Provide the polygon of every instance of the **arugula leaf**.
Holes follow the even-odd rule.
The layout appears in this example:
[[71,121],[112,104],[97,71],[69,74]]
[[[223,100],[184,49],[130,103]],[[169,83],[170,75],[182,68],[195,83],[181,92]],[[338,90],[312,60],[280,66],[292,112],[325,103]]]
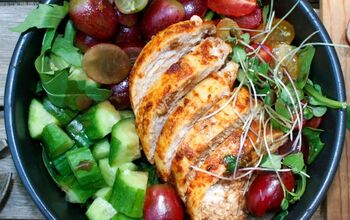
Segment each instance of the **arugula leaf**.
[[302,49],[297,53],[300,66],[299,69],[299,74],[297,79],[296,82],[298,86],[298,88],[304,88],[309,76],[311,65],[315,52],[315,48],[312,46],[308,46]]
[[50,28],[51,29],[47,29],[45,34],[43,40],[41,51],[41,53],[43,53],[51,49],[52,45],[53,42],[56,34],[56,29]]
[[82,54],[80,53],[78,48],[74,47],[71,41],[67,40],[61,36],[57,36],[53,44],[51,51],[54,54],[63,58],[66,62],[70,64],[78,67],[81,66],[82,58]]
[[39,7],[30,12],[28,16],[26,18],[24,22],[13,28],[11,28],[11,31],[18,32],[23,32],[29,29],[34,27],[39,28],[49,28],[56,29],[63,18],[67,15],[68,11],[68,4],[65,0],[63,6],[58,5],[54,4],[39,4]]
[[243,62],[246,58],[247,57],[247,53],[244,48],[244,47],[240,45],[236,45],[233,49],[233,53],[232,60],[237,63]]
[[69,20],[66,25],[64,35],[65,40],[66,40],[72,45],[74,44],[74,40],[77,32],[72,21],[70,20]]
[[83,110],[91,104],[92,100],[97,101],[101,101],[107,99],[111,95],[111,91],[106,89],[97,88],[96,86],[88,85],[86,80],[68,80],[69,74],[68,68],[57,73],[52,77],[46,77],[49,75],[41,75],[43,84],[43,87],[47,94],[50,101],[54,104],[60,107],[68,107],[74,110]]
[[303,127],[302,133],[305,137],[308,143],[309,149],[309,155],[307,163],[310,164],[315,160],[324,147],[326,145],[321,141],[320,136],[322,130],[305,127],[304,129]]
[[[294,192],[288,192],[288,199],[289,203],[294,203],[299,200],[300,200],[305,191],[306,187],[306,176],[301,174],[298,174],[299,178],[296,179],[296,184],[294,190]],[[303,172],[305,173],[306,171],[304,168]]]
[[234,170],[236,166],[237,159],[238,158],[232,155],[228,155],[224,157],[224,160],[223,160],[227,168],[227,172],[229,173],[233,173]]
[[277,155],[271,154],[270,156],[265,154],[260,165],[260,167],[266,168],[277,169],[281,169],[281,163],[282,157],[281,155]]
[[[289,83],[287,86],[287,88],[283,88],[281,93],[280,96],[283,101],[287,104],[292,104],[292,100],[295,102],[293,103],[297,103],[297,95],[299,99],[300,100],[302,100],[304,97],[304,93],[303,91],[296,88],[297,92],[297,94],[295,92],[291,84]],[[289,95],[288,93],[289,91]]]
[[267,22],[269,11],[270,6],[269,5],[265,5],[263,8],[263,24],[266,24]]
[[284,220],[288,215],[288,211],[287,210],[283,210],[281,211],[271,219],[274,220]]
[[303,170],[304,166],[305,166],[303,157],[303,153],[300,152],[296,153],[290,154],[283,159],[282,164],[290,168],[295,173],[299,173]]
[[350,129],[350,106],[347,106],[346,113],[347,111],[347,129]]

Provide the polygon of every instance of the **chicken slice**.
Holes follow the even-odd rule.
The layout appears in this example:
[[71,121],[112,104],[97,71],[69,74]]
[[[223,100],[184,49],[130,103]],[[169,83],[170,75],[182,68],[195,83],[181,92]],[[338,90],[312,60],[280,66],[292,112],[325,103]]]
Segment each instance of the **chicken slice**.
[[225,67],[218,72],[212,74],[202,81],[181,100],[174,111],[170,115],[163,128],[157,143],[155,155],[155,163],[159,174],[164,181],[167,181],[170,173],[171,163],[175,155],[178,145],[196,121],[216,103],[221,98],[228,95],[236,78],[238,69],[238,65],[233,62],[228,62]]
[[250,94],[247,88],[243,87],[237,91],[237,100],[228,102],[231,97],[229,96],[224,98],[213,106],[211,110],[208,112],[209,114],[216,111],[226,104],[227,104],[222,110],[208,119],[200,120],[193,126],[182,141],[172,162],[171,171],[174,182],[180,196],[184,199],[185,194],[188,186],[187,177],[191,170],[191,165],[196,165],[199,161],[209,150],[214,149],[218,145],[235,129],[242,126],[243,124],[242,120],[249,111],[250,107]]
[[152,163],[156,145],[159,135],[169,115],[176,106],[179,101],[198,83],[206,77],[212,72],[219,70],[224,64],[228,55],[233,49],[221,39],[209,37],[196,46],[193,51],[183,57],[176,63],[171,66],[150,89],[143,99],[136,114],[136,121],[137,129],[142,145],[145,154],[148,160]]
[[178,61],[182,56],[186,54],[205,37],[215,34],[215,27],[213,23],[209,22],[203,22],[197,15],[191,20],[180,22],[170,26],[156,35],[143,49],[136,61],[131,72],[130,79],[130,92],[131,102],[134,112],[137,112],[139,103],[140,103],[143,97],[154,83],[170,66]]
[[[237,157],[240,151],[239,167],[253,166],[257,163],[259,156],[255,149],[263,154],[266,152],[261,127],[257,121],[253,121],[247,134],[246,139],[244,139],[244,134],[242,129],[237,129],[206,158],[205,161],[198,165],[201,170],[195,171],[193,177],[190,182],[186,195],[186,203],[187,209],[192,219],[239,219],[244,216],[245,200],[240,203],[232,204],[231,199],[224,199],[229,197],[236,198],[240,198],[244,196],[244,188],[243,184],[248,181],[245,179],[239,179],[231,181],[232,186],[227,186],[229,181],[222,181],[226,184],[222,185],[220,180],[217,176],[225,176],[226,168],[224,161],[225,156],[230,155]],[[284,133],[274,130],[271,132],[269,128],[266,135],[270,151],[274,152],[284,143],[285,139],[281,138]],[[231,193],[223,190],[228,187],[231,189]],[[219,211],[220,215],[217,214],[220,207],[224,208]],[[204,170],[211,173],[203,172]],[[242,141],[243,145],[239,145]],[[239,147],[242,147],[241,152]],[[238,212],[242,214],[237,215]],[[242,187],[236,187],[237,185]],[[215,196],[213,193],[215,190]],[[228,210],[226,207],[230,207]]]

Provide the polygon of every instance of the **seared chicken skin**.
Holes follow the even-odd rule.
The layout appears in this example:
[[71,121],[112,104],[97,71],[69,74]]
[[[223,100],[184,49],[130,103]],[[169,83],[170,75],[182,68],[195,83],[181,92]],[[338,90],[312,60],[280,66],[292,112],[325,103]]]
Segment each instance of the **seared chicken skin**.
[[169,115],[181,99],[185,95],[202,80],[212,72],[219,70],[224,64],[229,53],[231,53],[231,47],[222,40],[218,38],[209,37],[202,41],[199,45],[195,46],[192,52],[183,56],[179,61],[172,65],[170,67],[149,90],[142,100],[136,113],[136,125],[138,133],[140,137],[144,152],[148,160],[152,163],[156,145],[159,135]]
[[196,45],[206,37],[215,34],[215,25],[211,22],[202,22],[198,16],[195,16],[190,20],[178,23],[170,26],[156,35],[152,39],[143,49],[135,63],[130,76],[130,93],[132,106],[135,113],[138,111],[138,107],[144,95],[147,94],[148,89],[152,87],[156,80],[173,64],[179,61],[180,58],[192,50],[195,45]]
[[171,171],[173,176],[173,180],[180,196],[184,198],[188,185],[188,174],[190,173],[192,165],[196,165],[205,154],[219,144],[235,129],[240,127],[244,124],[240,118],[249,112],[250,106],[249,107],[250,97],[249,91],[243,87],[238,92],[237,99],[235,102],[230,100],[230,95],[224,98],[213,106],[212,109],[207,113],[209,114],[219,109],[229,101],[228,105],[216,114],[207,119],[198,121],[188,133],[181,143],[172,162]]
[[155,164],[159,174],[164,181],[167,181],[170,173],[171,163],[175,155],[178,145],[196,121],[208,111],[217,101],[225,96],[229,95],[230,92],[237,75],[238,65],[232,62],[228,62],[225,67],[218,72],[213,73],[201,82],[185,96],[170,115],[162,130],[157,143],[155,157]]

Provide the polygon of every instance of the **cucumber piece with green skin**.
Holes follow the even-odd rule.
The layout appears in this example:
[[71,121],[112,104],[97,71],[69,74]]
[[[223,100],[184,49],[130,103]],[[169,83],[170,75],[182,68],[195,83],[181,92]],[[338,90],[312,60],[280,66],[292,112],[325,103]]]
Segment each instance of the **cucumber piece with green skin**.
[[122,110],[120,111],[121,119],[130,118],[134,118],[135,116],[133,112],[134,111],[128,110]]
[[35,99],[32,99],[32,100],[29,107],[28,124],[29,132],[31,137],[35,139],[40,139],[44,128],[47,125],[51,123],[59,124],[59,121],[45,109],[42,103]]
[[54,181],[61,189],[63,191],[66,193],[66,199],[68,202],[75,203],[84,204],[91,197],[92,197],[96,190],[97,189],[85,189],[80,186],[75,177],[73,174],[71,174],[67,176],[61,176],[57,174],[51,164],[45,151],[44,149],[42,152],[42,156],[43,162],[49,174]]
[[97,141],[92,147],[92,153],[95,159],[98,160],[105,158],[107,158],[109,156],[110,148],[110,144],[107,138],[104,138],[104,139]]
[[94,195],[95,198],[100,197],[106,200],[107,201],[109,200],[112,192],[112,187],[104,187],[102,188],[97,191],[96,192]]
[[99,197],[97,197],[89,207],[86,213],[86,217],[87,216],[89,220],[108,220],[112,218],[117,212],[110,203],[109,203],[105,200]]
[[55,106],[48,98],[45,98],[43,101],[43,105],[45,109],[57,119],[61,123],[59,124],[65,125],[71,121],[78,113],[78,112],[67,108],[63,108]]
[[52,161],[52,163],[58,173],[63,176],[68,176],[66,175],[72,174],[72,171],[69,164],[67,159],[65,155],[66,154],[63,154],[56,159]]
[[124,171],[118,170],[116,176],[112,191],[112,194],[109,201],[115,209],[119,212],[131,217],[135,218],[139,218],[143,216],[143,209],[146,191],[147,185],[148,176],[147,172],[134,171],[126,170]]
[[49,158],[54,159],[61,155],[74,146],[74,141],[56,124],[52,123],[45,126],[42,133],[42,141],[47,153],[48,153]]
[[99,160],[99,165],[101,172],[102,176],[103,176],[105,181],[107,184],[107,185],[112,187],[114,183],[117,170],[120,169],[121,171],[128,170],[137,170],[137,166],[131,162],[122,164],[118,166],[114,166],[112,167],[110,166],[108,158],[104,158],[104,159]]
[[113,125],[117,123],[120,119],[120,114],[109,101],[103,101],[105,102],[101,102],[96,105],[92,107],[86,112],[82,115],[82,124],[84,125],[85,131],[90,140],[102,139],[103,138],[111,132]]
[[123,163],[130,162],[141,157],[141,154],[139,138],[136,132],[135,123],[135,118],[127,118],[121,120],[115,125],[113,126],[112,130],[111,145],[109,159],[111,166],[115,166]]
[[65,128],[68,134],[76,143],[78,147],[89,147],[94,143],[88,137],[85,132],[84,127],[81,121],[81,116],[77,116],[74,120],[72,120],[69,124],[65,126]]
[[105,186],[106,184],[99,168],[89,148],[77,148],[66,153],[67,158],[70,166],[77,180],[81,186],[89,188],[100,188]]

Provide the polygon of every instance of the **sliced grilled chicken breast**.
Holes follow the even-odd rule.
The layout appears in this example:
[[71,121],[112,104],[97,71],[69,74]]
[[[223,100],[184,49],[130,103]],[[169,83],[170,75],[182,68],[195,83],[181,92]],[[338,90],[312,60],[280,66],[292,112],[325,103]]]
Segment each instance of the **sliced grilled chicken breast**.
[[[215,202],[208,198],[212,197],[211,188],[218,192],[220,188],[223,190],[226,186],[218,186],[220,179],[216,176],[222,176],[225,174],[226,168],[224,161],[225,156],[230,155],[235,156],[240,155],[239,166],[242,167],[255,165],[259,158],[259,156],[255,149],[263,155],[266,151],[265,145],[262,136],[262,131],[258,121],[253,121],[245,139],[243,139],[244,135],[242,129],[237,129],[221,144],[199,165],[200,171],[195,171],[195,174],[191,180],[186,194],[186,203],[187,209],[192,219],[231,219],[238,213],[244,213],[245,202],[244,201],[234,210],[222,210],[220,215],[218,217],[215,209],[207,209],[208,203],[210,206],[225,207],[230,207],[229,200],[225,201],[229,204],[225,204],[223,198],[233,196],[236,198],[243,196],[243,187],[238,188],[235,190],[230,192],[231,196],[224,191],[220,193],[222,199]],[[284,139],[280,139],[283,134],[282,132],[274,130],[271,132],[269,128],[266,133],[270,151],[274,152],[284,143]],[[236,181],[240,184],[241,180],[235,180],[231,184],[235,184]],[[210,172],[209,174],[202,171]]]
[[220,111],[208,119],[200,120],[193,126],[182,141],[172,162],[171,171],[174,182],[180,196],[184,199],[185,194],[188,186],[187,177],[191,170],[191,166],[197,164],[202,157],[205,154],[219,144],[235,129],[243,125],[243,123],[240,117],[244,117],[245,114],[249,112],[250,106],[250,95],[248,90],[244,87],[238,91],[236,102],[230,101],[232,102],[227,103],[231,97],[227,97],[216,103],[208,113],[210,114],[214,112],[225,104],[228,104]]
[[201,117],[221,98],[228,95],[230,92],[237,75],[238,68],[238,64],[232,62],[228,62],[225,67],[218,72],[210,75],[202,81],[183,98],[178,104],[176,108],[170,115],[163,128],[157,143],[155,155],[155,163],[159,174],[164,181],[167,181],[170,173],[171,163],[175,155],[178,145],[196,121]]
[[142,145],[145,154],[148,160],[152,163],[156,145],[159,135],[169,115],[181,99],[185,95],[202,80],[212,72],[219,70],[224,64],[228,55],[232,51],[231,47],[222,40],[218,38],[209,37],[204,40],[189,53],[182,57],[179,61],[172,65],[170,67],[149,90],[139,105],[139,109],[136,113],[136,121],[137,129]]
[[204,22],[197,16],[192,18],[192,20],[180,22],[170,26],[156,35],[143,49],[136,61],[131,72],[130,79],[130,92],[131,102],[134,112],[138,112],[138,106],[143,97],[154,83],[170,66],[178,61],[182,56],[186,54],[205,37],[215,34],[215,27],[213,23],[209,22]]

